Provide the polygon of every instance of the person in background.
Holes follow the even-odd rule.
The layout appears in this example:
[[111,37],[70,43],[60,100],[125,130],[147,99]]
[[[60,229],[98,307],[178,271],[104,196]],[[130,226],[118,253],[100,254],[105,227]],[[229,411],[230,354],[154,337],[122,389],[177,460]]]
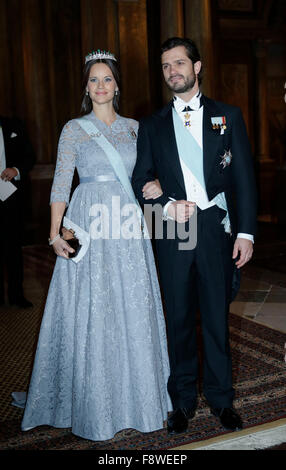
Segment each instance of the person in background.
[[10,304],[23,308],[32,307],[32,303],[25,298],[23,288],[23,267],[22,244],[24,221],[24,213],[23,215],[25,192],[25,185],[28,174],[35,162],[35,155],[31,144],[22,122],[17,118],[11,118],[0,116],[0,176],[3,181],[11,181],[18,189],[4,201],[0,200],[0,216],[1,220],[0,241],[1,246],[0,261],[0,305],[5,303],[5,291],[4,287],[5,273],[5,269],[7,272],[8,290],[8,299]]

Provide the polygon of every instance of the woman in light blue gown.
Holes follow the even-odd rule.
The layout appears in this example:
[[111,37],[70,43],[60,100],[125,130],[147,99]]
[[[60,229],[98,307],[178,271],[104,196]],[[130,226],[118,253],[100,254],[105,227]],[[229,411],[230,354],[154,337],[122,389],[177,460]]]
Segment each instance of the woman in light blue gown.
[[[113,438],[116,433],[129,427],[146,433],[162,428],[171,406],[166,386],[169,374],[169,367],[165,325],[158,282],[150,240],[141,236],[133,237],[120,233],[120,223],[118,217],[126,205],[134,202],[119,178],[107,152],[97,140],[100,135],[106,138],[105,144],[117,152],[117,157],[122,160],[127,175],[131,177],[136,158],[136,138],[138,122],[116,114],[119,79],[115,59],[111,54],[99,52],[87,55],[85,69],[85,95],[82,107],[83,118],[69,121],[64,127],[60,136],[56,169],[51,194],[51,225],[50,242],[58,256],[49,289],[22,424],[22,431],[41,425],[49,425],[60,428],[70,428],[73,433],[86,439],[103,440]],[[68,255],[74,250],[58,235],[66,206],[68,206],[66,218],[89,235],[88,250],[77,263]],[[70,191],[75,167],[81,181],[69,202]],[[96,126],[97,131],[91,135],[80,125],[83,121]],[[98,216],[99,207],[104,207],[104,215]],[[121,223],[128,220],[123,215]],[[112,223],[114,233],[108,237],[111,231]]]

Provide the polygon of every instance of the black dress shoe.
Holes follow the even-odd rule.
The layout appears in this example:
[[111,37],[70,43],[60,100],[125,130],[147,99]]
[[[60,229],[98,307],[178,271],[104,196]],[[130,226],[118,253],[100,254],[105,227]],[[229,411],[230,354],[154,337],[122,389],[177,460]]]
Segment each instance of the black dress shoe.
[[21,297],[17,299],[10,300],[10,304],[13,305],[15,305],[19,307],[24,309],[33,307],[33,304],[24,297]]
[[223,427],[229,430],[241,430],[243,426],[242,421],[240,417],[233,408],[212,408],[211,411],[215,416],[219,417],[220,420]]
[[188,424],[188,420],[194,417],[195,413],[195,408],[179,408],[175,410],[174,410],[168,419],[167,424],[167,429],[169,434],[173,434],[185,432],[187,430]]

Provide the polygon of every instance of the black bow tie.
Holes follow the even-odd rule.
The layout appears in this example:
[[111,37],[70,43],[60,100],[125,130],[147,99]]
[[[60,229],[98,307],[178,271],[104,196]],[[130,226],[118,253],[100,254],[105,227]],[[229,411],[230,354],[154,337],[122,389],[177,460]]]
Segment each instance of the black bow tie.
[[186,106],[183,110],[183,112],[193,111],[192,107],[191,109],[190,106]]

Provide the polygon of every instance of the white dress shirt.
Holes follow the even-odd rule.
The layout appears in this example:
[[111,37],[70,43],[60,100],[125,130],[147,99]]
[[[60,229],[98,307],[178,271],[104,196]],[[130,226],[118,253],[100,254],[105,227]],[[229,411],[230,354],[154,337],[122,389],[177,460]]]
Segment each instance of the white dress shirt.
[[[6,160],[5,149],[3,133],[1,125],[0,126],[0,176],[2,173],[6,168]],[[20,174],[19,170],[15,167],[12,168],[15,168],[18,174],[13,178],[16,180],[20,180]]]
[[[187,105],[193,110],[188,112],[190,115],[190,126],[186,127],[192,135],[201,148],[203,147],[203,106],[200,107],[200,101],[201,93],[199,92],[188,102],[183,101],[180,97],[176,96],[174,100],[174,108],[184,124],[185,120],[185,116],[186,112],[183,111]],[[215,205],[215,201],[209,201],[205,188],[203,188],[199,182],[180,157],[180,162],[184,179],[187,197],[187,201],[195,202],[198,207],[202,210],[204,210]],[[245,238],[254,242],[253,235],[241,233],[238,233],[237,238]],[[169,204],[173,201],[171,201],[164,206],[164,213],[167,217],[167,211]]]

